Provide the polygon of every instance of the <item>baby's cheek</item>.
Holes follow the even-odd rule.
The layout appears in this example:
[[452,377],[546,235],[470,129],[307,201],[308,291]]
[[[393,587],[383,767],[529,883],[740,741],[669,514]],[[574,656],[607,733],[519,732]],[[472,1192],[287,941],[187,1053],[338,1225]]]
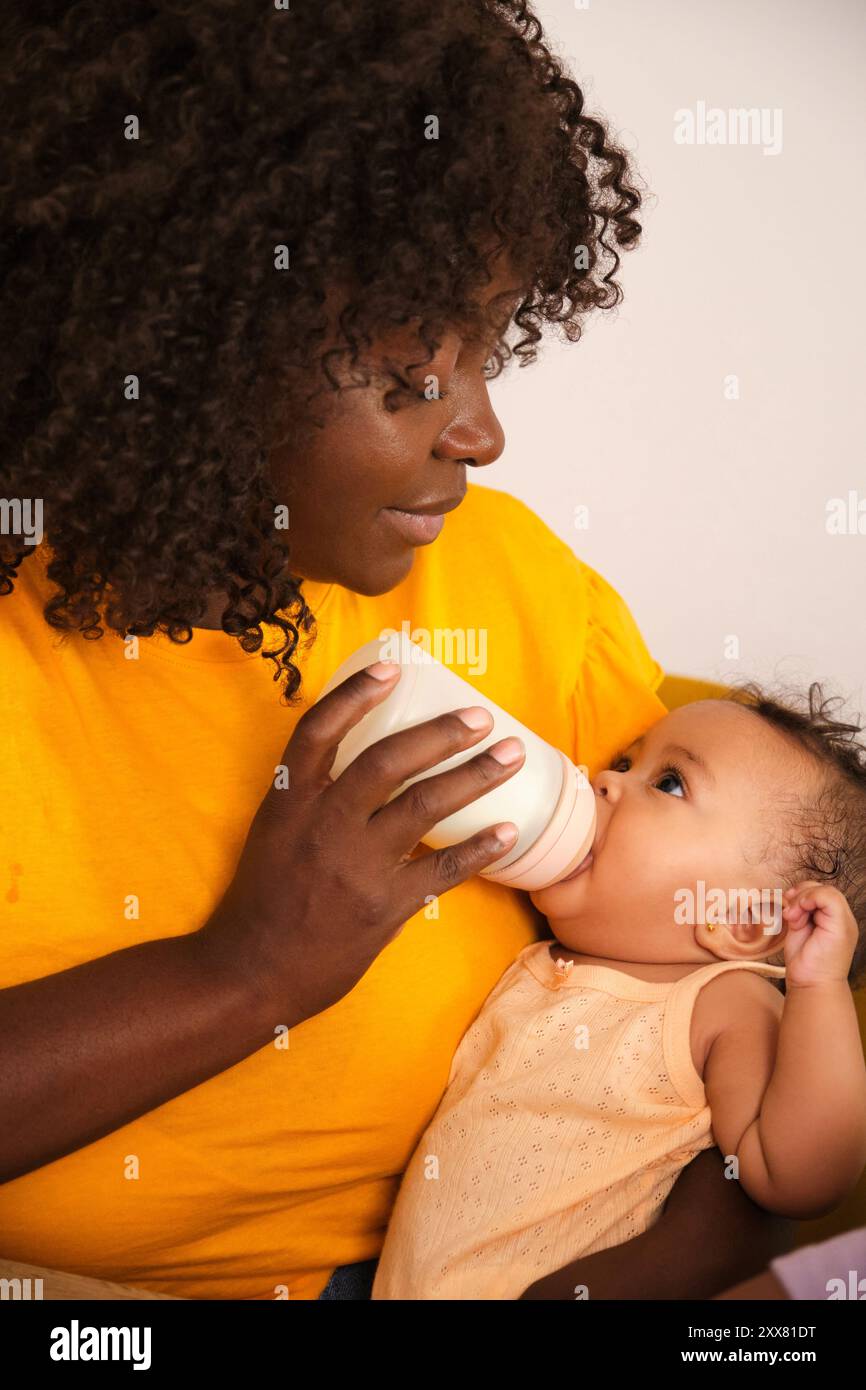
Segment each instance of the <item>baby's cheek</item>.
[[558,883],[529,894],[531,902],[546,918],[556,934],[557,925],[564,924],[580,915],[591,900],[591,892],[589,884],[590,873],[585,873],[572,881]]

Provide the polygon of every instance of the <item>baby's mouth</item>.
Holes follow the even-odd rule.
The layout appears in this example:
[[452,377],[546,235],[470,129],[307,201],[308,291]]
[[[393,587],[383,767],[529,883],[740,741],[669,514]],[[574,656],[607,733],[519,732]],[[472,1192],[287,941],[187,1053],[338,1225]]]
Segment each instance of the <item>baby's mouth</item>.
[[572,872],[564,878],[558,881],[562,883],[570,881],[589,869],[594,861],[593,851],[591,849],[584,858]]

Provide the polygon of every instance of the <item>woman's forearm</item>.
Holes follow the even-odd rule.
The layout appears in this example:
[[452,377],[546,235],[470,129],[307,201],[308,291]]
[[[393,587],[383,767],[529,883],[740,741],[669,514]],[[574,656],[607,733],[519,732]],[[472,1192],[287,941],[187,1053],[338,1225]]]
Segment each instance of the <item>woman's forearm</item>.
[[866,1065],[852,993],[846,981],[788,988],[780,1029],[775,1064],[758,1116],[743,1136],[737,1151],[741,1177],[755,1200],[800,1219],[820,1216],[835,1206],[856,1183],[866,1162]]
[[274,1038],[275,1026],[301,1020],[274,1016],[280,1011],[265,1000],[250,976],[241,973],[198,931],[190,935],[142,943],[53,975],[0,990],[0,1181],[6,1182],[86,1145],[235,1064]]
[[793,1244],[793,1223],[758,1208],[746,1195],[737,1181],[725,1177],[725,1163],[714,1147],[701,1153],[680,1174],[657,1221],[644,1233],[630,1241],[586,1257],[535,1283],[522,1295],[523,1299],[576,1299],[576,1290],[585,1287],[589,1299],[646,1300],[706,1299],[764,1269],[770,1260]]

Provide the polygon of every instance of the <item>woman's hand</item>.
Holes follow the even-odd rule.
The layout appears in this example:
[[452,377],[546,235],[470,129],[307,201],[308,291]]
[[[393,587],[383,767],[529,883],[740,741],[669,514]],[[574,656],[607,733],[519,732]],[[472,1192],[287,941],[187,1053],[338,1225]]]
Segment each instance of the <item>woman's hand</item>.
[[681,1171],[656,1222],[635,1239],[590,1255],[534,1283],[521,1295],[523,1300],[574,1300],[578,1298],[628,1300],[707,1299],[765,1269],[771,1259],[791,1248],[795,1228],[791,1221],[768,1213],[751,1201],[736,1179],[728,1178],[723,1157],[715,1147],[702,1152]]
[[487,751],[384,802],[404,780],[482,739],[491,722],[473,731],[453,713],[381,740],[354,760],[333,784],[328,775],[338,744],[347,731],[394,687],[359,671],[301,717],[283,757],[289,773],[287,790],[271,789],[256,813],[233,879],[215,912],[203,926],[114,951],[63,971],[0,990],[0,1183],[11,1180],[94,1141],[227,1069],[273,1040],[275,1023],[290,1027],[326,1008],[348,992],[429,894],[440,894],[504,854],[488,830],[451,848],[410,859],[415,844],[435,822],[513,775],[524,759],[502,765]]
[[[255,984],[280,1007],[282,1018],[290,1024],[322,1012],[350,991],[385,947],[431,895],[439,896],[500,858],[514,842],[518,830],[508,823],[490,827],[457,844],[413,858],[412,852],[433,824],[510,778],[520,768],[526,755],[519,739],[505,739],[460,765],[412,785],[388,804],[388,799],[403,782],[477,742],[490,732],[492,717],[480,707],[478,727],[471,728],[456,710],[386,737],[366,749],[332,782],[329,775],[340,741],[359,720],[393,690],[400,668],[394,663],[378,663],[349,677],[301,715],[282,759],[289,775],[284,790],[272,785],[254,817],[235,875],[215,913],[200,931],[203,946],[231,968],[252,973]],[[507,763],[497,760],[497,752],[517,755]]]

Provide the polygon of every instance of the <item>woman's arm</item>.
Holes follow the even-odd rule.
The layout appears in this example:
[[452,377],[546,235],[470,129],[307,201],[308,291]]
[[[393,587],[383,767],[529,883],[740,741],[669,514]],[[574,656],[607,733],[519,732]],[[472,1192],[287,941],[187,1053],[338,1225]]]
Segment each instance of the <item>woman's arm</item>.
[[[852,1281],[856,1284],[866,1261],[866,1226],[860,1226],[836,1235],[828,1240],[802,1246],[775,1259],[771,1267],[764,1274],[716,1295],[720,1299],[781,1298],[810,1302],[857,1297],[857,1292],[851,1289]],[[864,1283],[860,1280],[860,1291]]]
[[57,973],[0,991],[0,1182],[7,1182],[96,1140],[241,1060],[274,1037],[275,1010],[243,970],[220,966],[205,948],[206,938],[196,931],[190,935],[146,942]]
[[646,1300],[706,1299],[762,1271],[773,1257],[791,1248],[795,1227],[790,1221],[764,1211],[751,1201],[736,1180],[726,1178],[723,1157],[715,1147],[704,1151],[681,1172],[655,1224],[633,1240],[583,1258],[528,1287],[522,1299],[576,1299],[575,1288],[585,1285],[589,1299]]
[[768,1270],[734,1287],[714,1296],[714,1300],[756,1301],[783,1300],[790,1298],[785,1288],[772,1271]]

